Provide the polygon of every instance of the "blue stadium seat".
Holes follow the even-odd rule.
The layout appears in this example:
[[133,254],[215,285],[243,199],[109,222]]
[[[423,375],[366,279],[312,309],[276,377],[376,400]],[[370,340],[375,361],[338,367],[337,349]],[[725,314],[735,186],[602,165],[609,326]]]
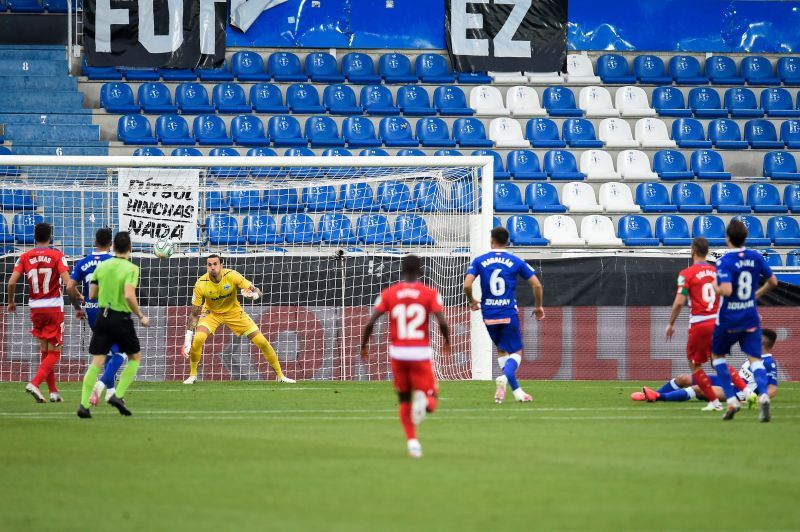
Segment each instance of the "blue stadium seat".
[[532,212],[553,213],[564,213],[567,209],[560,202],[556,188],[551,183],[532,183],[527,185],[525,192],[525,202]]
[[747,141],[742,140],[741,133],[737,122],[731,119],[723,118],[713,120],[709,123],[708,132],[709,139],[713,144],[715,148],[722,149],[747,149],[749,145]]
[[289,112],[289,107],[284,104],[283,96],[281,90],[276,85],[269,83],[258,83],[251,86],[249,94],[250,100],[250,104],[255,112],[259,113],[280,114]]
[[100,93],[100,106],[110,113],[138,113],[140,110],[140,106],[134,102],[134,95],[132,90],[128,84],[121,82],[109,82],[102,85]]
[[262,121],[256,116],[251,114],[235,116],[231,122],[231,136],[236,144],[244,146],[268,146],[270,143],[270,139],[266,137],[264,127]]
[[733,183],[727,182],[713,184],[710,191],[710,203],[718,213],[747,213],[751,212],[751,208],[745,205],[743,192],[739,186]]
[[415,63],[416,74],[423,83],[439,84],[440,83],[453,83],[455,80],[455,75],[450,68],[446,58],[437,54],[424,53],[417,56]]
[[652,55],[639,55],[634,59],[633,68],[634,75],[639,83],[652,84],[672,84],[672,78],[666,74],[666,70],[663,61],[659,57]]
[[195,145],[195,140],[186,121],[182,116],[175,114],[161,115],[156,119],[155,134],[161,144],[166,146],[177,145]]
[[330,83],[342,83],[345,78],[339,71],[339,69],[336,58],[331,54],[324,52],[312,52],[307,55],[305,61],[305,71],[313,82],[321,83],[325,82]]
[[667,86],[663,87],[657,87],[653,90],[652,99],[652,104],[659,116],[676,117],[690,117],[692,113],[686,106],[683,92],[678,88]]
[[747,192],[747,203],[755,213],[788,213],[788,207],[782,204],[780,194],[778,190],[774,185],[767,183],[754,183],[749,186]]
[[243,234],[250,245],[266,245],[283,243],[283,237],[278,235],[276,223],[273,217],[265,214],[251,214],[244,217],[243,222]]
[[159,82],[143,83],[138,90],[138,102],[144,113],[173,113],[177,112],[177,106],[173,104],[171,94],[167,86]]
[[160,79],[158,72],[155,68],[147,67],[122,67],[121,65],[118,69],[123,75],[127,81],[156,81]]
[[414,184],[413,199],[416,210],[424,212],[435,212],[443,210],[443,202],[444,200],[443,193],[436,181],[422,181]]
[[202,157],[203,153],[198,149],[194,147],[181,147],[172,149],[171,156],[181,157],[185,156]]
[[746,241],[746,246],[767,246],[771,245],[771,240],[765,237],[762,224],[757,217],[748,215],[740,215],[733,218],[739,220],[748,228],[748,235]]
[[741,62],[741,72],[746,82],[750,85],[779,85],[781,81],[773,72],[773,67],[770,61],[764,57],[760,56],[747,56]]
[[165,81],[175,82],[176,81],[195,81],[197,78],[197,74],[192,69],[186,68],[158,68],[157,70],[161,78]]
[[457,75],[457,81],[462,84],[471,84],[484,85],[493,83],[493,78],[485,72],[458,72]]
[[712,84],[725,85],[744,85],[744,78],[738,75],[736,62],[731,58],[723,55],[708,57],[705,62],[705,70]]
[[225,123],[219,116],[213,115],[200,115],[195,118],[193,124],[193,134],[197,141],[201,145],[231,145],[234,141],[228,137]]
[[311,186],[303,189],[301,197],[309,212],[319,212],[334,211],[340,209],[340,202],[338,201],[335,187],[331,185],[325,185],[321,186]]
[[34,229],[36,224],[45,222],[44,216],[39,214],[23,213],[16,213],[12,220],[12,232],[14,237],[14,241],[18,244],[31,245],[35,243],[34,236]]
[[767,120],[761,119],[753,119],[746,122],[744,128],[744,136],[752,148],[757,149],[767,149],[784,148],[784,143],[778,140],[775,126]]
[[475,210],[476,192],[472,182],[465,180],[460,180],[453,183],[451,190],[451,209],[457,212],[471,212]]
[[251,51],[239,51],[234,54],[231,60],[232,64],[232,72],[236,77],[238,81],[269,81],[271,77],[267,73],[263,59],[259,53]]
[[555,86],[546,88],[543,93],[542,100],[543,106],[547,111],[550,116],[563,117],[579,117],[583,115],[583,110],[577,108],[574,94],[569,88]]
[[283,216],[281,222],[281,232],[285,242],[295,244],[316,244],[320,242],[320,236],[315,232],[313,220],[308,215],[300,213],[292,213]]
[[394,227],[394,238],[399,244],[406,245],[433,245],[434,241],[429,233],[427,224],[424,218],[416,214],[403,214],[396,217]]
[[562,136],[565,142],[572,148],[599,148],[604,145],[603,141],[597,140],[594,128],[590,120],[580,119],[565,119],[562,125]]
[[389,225],[388,221],[384,215],[380,214],[363,214],[357,219],[356,226],[356,235],[359,242],[367,245],[378,244],[389,244],[394,242],[394,237]]
[[133,156],[165,156],[164,152],[160,149],[156,147],[145,147],[141,148],[138,148],[133,152]]
[[336,123],[332,118],[325,116],[312,116],[307,119],[305,125],[305,135],[312,147],[329,146],[344,146],[344,140],[340,137],[338,127]]
[[321,105],[319,95],[314,85],[307,83],[297,83],[289,86],[286,90],[286,102],[292,113],[303,114],[310,114],[325,113],[325,107]]
[[212,101],[218,113],[248,113],[252,111],[252,107],[247,102],[246,95],[241,85],[234,83],[220,83],[215,86],[212,91]]
[[533,118],[528,121],[526,125],[526,138],[530,141],[532,146],[536,148],[561,148],[566,147],[566,142],[559,138],[558,128],[554,121],[546,118]]
[[13,13],[43,13],[45,9],[44,4],[42,0],[7,0],[8,9]]
[[467,105],[466,96],[460,88],[453,86],[440,86],[434,92],[434,106],[440,115],[467,116],[471,116],[475,111]]
[[784,189],[784,203],[789,209],[792,213],[796,214],[800,213],[800,184],[789,184]]
[[387,88],[381,85],[369,85],[362,88],[360,95],[360,104],[368,114],[375,115],[399,115],[400,109],[394,105],[393,97],[391,91]]
[[796,219],[790,216],[777,216],[770,218],[767,222],[767,237],[771,239],[776,246],[796,246],[800,245],[800,227]]
[[780,132],[780,140],[790,149],[796,149],[800,148],[800,120],[786,120],[781,123]]
[[428,118],[418,119],[416,127],[416,137],[424,147],[455,147],[456,143],[451,139],[447,124],[440,118]]
[[655,229],[655,237],[661,241],[664,246],[689,246],[692,241],[689,235],[689,230],[686,220],[678,215],[662,215],[656,220]]
[[[253,167],[250,171],[251,176],[255,178],[267,178],[280,177],[286,173],[280,168],[260,167]],[[253,147],[247,151],[246,156],[251,157],[276,157],[277,155],[275,151],[267,147]]]
[[514,179],[533,180],[543,180],[547,178],[546,173],[541,170],[538,156],[531,150],[511,150],[507,156],[507,165],[508,171]]
[[504,168],[503,159],[495,150],[479,149],[481,150],[476,150],[471,153],[472,156],[489,156],[493,158],[493,176],[494,180],[506,180],[510,178],[510,173]]
[[604,54],[598,57],[596,68],[597,74],[605,84],[635,84],[636,78],[630,74],[630,68],[628,63],[624,56],[617,54]]
[[390,154],[385,150],[381,148],[366,148],[361,150],[358,154],[358,156],[363,157],[377,157],[375,156],[386,157]]
[[199,79],[204,82],[233,81],[234,77],[233,73],[226,59],[219,68],[197,68],[195,71]]
[[707,87],[697,87],[690,90],[688,99],[689,106],[695,117],[704,118],[722,118],[727,117],[728,113],[727,109],[722,109],[722,106],[719,94],[716,89]]
[[545,172],[554,180],[565,180],[572,181],[585,179],[585,174],[579,172],[575,158],[571,152],[564,150],[550,150],[545,153],[543,164]]
[[208,242],[213,245],[241,245],[245,243],[245,237],[239,234],[238,222],[235,217],[228,214],[211,214],[206,219],[206,227]]
[[[241,176],[245,173],[245,169],[238,167],[217,166],[219,167],[209,167],[209,174],[215,177],[228,178],[236,178]],[[238,151],[234,148],[228,147],[220,147],[218,148],[214,148],[209,151],[209,156],[214,157],[239,157],[240,155]]]
[[454,149],[442,149],[434,151],[434,156],[439,157],[458,157],[463,156],[463,153],[458,150]]
[[760,252],[768,265],[772,268],[781,267],[783,266],[783,262],[781,256],[773,249],[761,249]]
[[409,187],[404,183],[396,181],[388,181],[379,183],[377,190],[377,196],[380,207],[384,212],[392,212],[409,210],[413,210],[413,203]]
[[800,267],[800,249],[796,249],[791,251],[787,253],[786,258],[786,266],[793,267]]
[[241,189],[228,191],[227,196],[232,209],[238,212],[242,212],[258,210],[266,210],[268,207],[267,203],[263,201],[262,196],[260,191],[248,187],[252,186],[252,182],[241,180],[235,180],[231,184],[238,187],[245,187]]
[[516,184],[503,182],[494,183],[494,212],[528,212],[529,208],[522,200],[521,192]]
[[125,144],[152,145],[157,144],[157,139],[153,136],[152,127],[147,117],[130,114],[121,116],[118,121],[118,139]]
[[291,82],[306,81],[309,77],[303,71],[301,63],[298,56],[291,52],[282,51],[272,53],[269,58],[267,64],[267,71],[276,82]]
[[381,79],[376,73],[374,63],[372,59],[368,54],[355,52],[351,52],[342,57],[342,72],[347,80],[351,83],[360,84],[365,84],[380,83]]
[[389,53],[381,56],[378,67],[379,74],[386,83],[416,83],[419,77],[413,73],[411,63],[407,56],[399,53]]
[[361,183],[350,183],[341,185],[340,194],[345,209],[359,211],[378,211],[381,205],[374,200],[374,192],[368,183],[359,182]]
[[756,118],[764,116],[764,111],[759,108],[755,94],[748,88],[736,87],[738,88],[731,88],[726,90],[724,96],[724,106],[733,118]]
[[415,149],[402,149],[397,151],[397,156],[418,157],[423,157],[427,155],[424,150],[419,149]]
[[705,134],[702,123],[696,119],[686,118],[679,118],[672,123],[672,137],[681,148],[711,148],[711,141],[706,140]]
[[493,228],[495,227],[499,227],[503,225],[499,217],[495,216],[493,216]]
[[793,156],[790,152],[780,151],[772,151],[765,154],[763,164],[763,176],[776,180],[800,180],[800,173],[798,173],[797,164]]
[[206,186],[210,188],[204,193],[205,199],[204,204],[206,212],[228,212],[230,208],[227,198],[221,191],[218,184],[214,181],[206,180]]
[[413,86],[403,86],[398,89],[397,96],[397,105],[405,116],[430,116],[436,114],[436,110],[431,106],[430,99],[428,92],[423,87]]
[[[20,211],[35,210],[36,204],[30,190],[22,188],[23,182],[15,180],[5,180],[4,186],[8,187],[16,184],[20,185],[20,188],[6,188],[0,189],[0,207],[4,210]],[[0,212],[0,218],[5,220]]]
[[651,226],[648,220],[644,216],[636,215],[626,215],[621,217],[618,223],[618,235],[623,241],[626,246],[640,246],[657,247],[660,243],[658,238],[654,238]]
[[114,81],[123,79],[123,75],[113,66],[106,67],[88,66],[85,55],[82,61],[82,74],[90,80],[105,80]]
[[724,170],[724,164],[721,156],[718,152],[711,150],[697,150],[691,154],[690,167],[698,179],[731,179],[731,173]]
[[344,119],[342,126],[343,137],[347,143],[348,147],[376,147],[381,145],[381,141],[376,138],[375,129],[371,120],[362,116],[350,116]]
[[769,88],[762,90],[760,97],[761,106],[768,117],[785,117],[790,118],[800,116],[800,110],[794,108],[791,94],[785,88]]
[[640,183],[636,189],[636,202],[645,213],[672,213],[677,212],[677,207],[671,204],[669,194],[665,186],[660,183]]
[[692,235],[694,238],[701,237],[705,238],[711,246],[724,246],[726,243],[726,229],[725,224],[721,219],[716,216],[710,215],[702,215],[697,217],[693,220],[692,227]]
[[515,246],[546,246],[549,242],[541,236],[540,228],[538,222],[533,216],[527,215],[512,215],[507,218],[506,227],[509,233],[511,244]]
[[278,115],[270,118],[268,124],[268,134],[274,145],[279,147],[306,146],[309,141],[303,136],[300,124],[294,117],[285,115]]
[[688,170],[685,158],[681,152],[667,149],[656,152],[653,157],[653,170],[664,180],[681,180],[694,178],[694,173]]
[[322,154],[323,156],[338,157],[348,157],[353,156],[352,152],[344,148],[329,148],[324,150]]
[[14,238],[10,231],[6,220],[4,216],[0,214],[0,244],[10,245],[14,243]]
[[494,141],[487,139],[484,125],[480,119],[471,117],[456,119],[453,125],[453,138],[460,147],[494,147]]
[[703,72],[703,68],[697,59],[693,56],[681,55],[675,55],[669,61],[669,72],[676,84],[683,85],[708,84],[709,80]]
[[333,213],[323,214],[320,219],[319,224],[319,234],[322,242],[333,244],[355,244],[359,241],[354,234],[350,219],[345,214]]
[[684,213],[709,213],[713,210],[712,206],[706,203],[705,195],[703,190],[697,183],[679,183],[673,185],[671,198],[674,205],[677,206],[679,212]]
[[405,118],[397,117],[384,117],[379,124],[379,135],[384,145],[388,147],[415,147],[419,146],[419,141],[413,137],[413,129],[410,123]]
[[364,112],[363,108],[356,103],[356,97],[354,91],[349,86],[340,84],[336,85],[331,85],[325,88],[323,95],[324,105],[329,113],[340,115],[360,115]]
[[272,214],[287,213],[292,213],[305,210],[305,206],[301,201],[296,189],[292,188],[285,188],[281,189],[272,189],[265,191],[264,198],[268,208]]
[[210,104],[208,92],[202,84],[190,82],[181,84],[177,86],[175,99],[178,107],[183,114],[202,114],[213,113],[216,109]]
[[777,62],[776,70],[784,85],[800,85],[800,57],[781,57]]

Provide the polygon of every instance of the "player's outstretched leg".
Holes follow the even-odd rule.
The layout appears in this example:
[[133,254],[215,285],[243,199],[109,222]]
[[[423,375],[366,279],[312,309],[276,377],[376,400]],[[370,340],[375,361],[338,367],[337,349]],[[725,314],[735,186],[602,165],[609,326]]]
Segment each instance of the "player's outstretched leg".
[[428,406],[429,406],[427,394],[421,390],[415,390],[412,395],[411,412],[411,418],[414,425],[420,425],[424,420],[428,411]]
[[285,383],[295,383],[296,381],[285,376],[282,370],[276,353],[274,349],[262,333],[256,332],[255,336],[252,336],[251,341],[261,350],[263,355],[273,370],[276,374],[276,380]]
[[91,416],[89,409],[90,405],[89,400],[92,390],[99,374],[100,374],[103,361],[100,356],[93,356],[93,360],[89,365],[83,380],[81,402],[77,414],[81,418],[90,418]]
[[735,394],[735,390],[731,380],[729,368],[725,357],[720,357],[713,360],[713,365],[717,373],[718,381],[720,386],[723,390],[727,398],[727,408],[722,420],[732,420],[741,407]]
[[517,380],[516,375],[517,370],[521,362],[521,356],[518,352],[513,354],[509,355],[503,366],[503,374],[506,378],[509,385],[516,400],[520,402],[528,402],[532,401],[532,396],[526,393],[520,386]]
[[204,327],[196,327],[190,351],[190,374],[188,378],[182,382],[185,384],[192,384],[196,383],[198,374],[198,368],[202,353],[204,343],[208,337],[209,333]]
[[767,392],[768,388],[768,380],[763,360],[750,357],[750,369],[756,382],[758,397],[758,403],[760,408],[759,417],[759,421],[768,423],[771,419],[770,399]]
[[129,357],[128,362],[120,377],[119,385],[117,387],[115,394],[108,399],[108,403],[119,411],[121,415],[129,416],[133,413],[125,406],[124,397],[129,387],[133,382],[140,365],[140,356],[138,353]]
[[708,403],[701,411],[721,411],[723,408],[716,396],[711,382],[708,376],[702,367],[696,366],[692,374],[693,380],[706,398]]
[[115,394],[115,382],[116,374],[126,359],[126,356],[118,352],[118,346],[114,345],[111,349],[110,354],[106,359],[103,373],[99,380],[96,384],[90,397],[90,405],[95,406],[98,404],[100,396],[105,388],[106,391],[106,400]]

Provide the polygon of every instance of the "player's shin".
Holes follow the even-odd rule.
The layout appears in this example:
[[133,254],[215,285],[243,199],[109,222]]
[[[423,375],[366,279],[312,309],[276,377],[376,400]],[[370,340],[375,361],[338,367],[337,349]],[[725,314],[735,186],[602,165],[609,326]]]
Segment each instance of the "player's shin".
[[88,368],[83,380],[82,388],[81,403],[83,407],[88,409],[90,405],[89,400],[91,394],[98,377],[102,369],[93,363],[91,363]]
[[190,376],[197,376],[198,372],[198,366],[201,358],[203,345],[209,335],[204,331],[196,330],[194,336],[190,352]]
[[114,388],[115,382],[115,377],[117,372],[124,362],[126,357],[119,353],[115,353],[108,357],[100,380],[106,388]]
[[120,377],[119,383],[116,389],[115,395],[120,399],[124,398],[125,394],[127,390],[134,380],[139,368],[140,364],[139,360],[129,358],[128,362]]
[[261,350],[265,358],[271,367],[275,371],[278,381],[284,376],[276,353],[274,349],[264,336],[264,335],[260,333],[252,338],[252,342]]
[[750,368],[757,386],[757,392],[760,398],[765,396],[768,402],[769,398],[767,394],[768,390],[768,379],[763,361],[758,359],[754,359],[750,358]]
[[731,379],[733,384],[737,390],[742,391],[747,387],[747,383],[739,374],[734,368],[729,366],[729,371]]
[[662,394],[681,389],[681,387],[676,384],[675,379],[671,379],[671,380],[662,385],[657,391],[658,393]]
[[399,407],[399,415],[401,423],[404,429],[407,440],[416,439],[416,429],[411,416],[411,401],[401,401]]
[[508,356],[503,367],[503,373],[506,377],[510,386],[511,386],[512,392],[519,388],[519,384],[516,377],[516,373],[521,361],[521,356],[517,353]]
[[671,402],[679,402],[688,401],[692,399],[696,398],[696,393],[691,387],[682,389],[670,391],[669,392],[660,394],[658,400],[662,401]]
[[734,388],[731,379],[728,365],[724,357],[722,357],[713,359],[713,365],[717,373],[720,387],[722,388],[729,403],[732,402],[737,402]]
[[707,401],[712,402],[716,401],[716,393],[715,393],[711,382],[707,374],[702,368],[698,368],[693,373],[694,380],[701,391],[706,398]]

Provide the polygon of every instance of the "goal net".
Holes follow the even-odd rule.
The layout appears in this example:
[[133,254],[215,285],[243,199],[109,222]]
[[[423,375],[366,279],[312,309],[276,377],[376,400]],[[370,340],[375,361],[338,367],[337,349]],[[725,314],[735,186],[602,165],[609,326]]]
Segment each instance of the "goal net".
[[[488,378],[491,373],[491,352],[482,327],[473,327],[462,293],[463,275],[471,257],[488,248],[488,232],[492,225],[491,158],[473,157],[4,157],[0,171],[1,257],[5,285],[19,254],[33,246],[33,225],[44,220],[54,226],[54,244],[66,254],[70,266],[93,250],[94,233],[101,227],[130,231],[134,245],[133,261],[141,267],[138,299],[152,326],[138,329],[144,360],[138,378],[148,380],[182,380],[188,375],[189,363],[180,354],[195,281],[206,272],[206,256],[219,253],[226,268],[237,270],[264,292],[256,302],[240,301],[276,350],[285,374],[296,379],[380,380],[390,377],[386,319],[380,320],[370,345],[370,358],[363,362],[359,355],[361,330],[380,291],[399,279],[400,259],[411,252],[423,257],[426,281],[442,294],[453,337],[452,355],[443,357],[439,332],[432,330],[435,370],[440,379]],[[274,374],[256,346],[222,326],[206,341],[199,371],[200,380],[243,380],[274,379]],[[39,344],[31,337],[28,306],[23,303],[16,314],[3,313],[0,331],[0,380],[29,380],[39,363]],[[90,331],[67,304],[62,358],[57,368],[59,380],[78,380],[86,369]],[[152,244],[163,237],[175,245],[173,257],[161,260],[152,254]],[[27,302],[28,287],[19,283],[17,303]]]

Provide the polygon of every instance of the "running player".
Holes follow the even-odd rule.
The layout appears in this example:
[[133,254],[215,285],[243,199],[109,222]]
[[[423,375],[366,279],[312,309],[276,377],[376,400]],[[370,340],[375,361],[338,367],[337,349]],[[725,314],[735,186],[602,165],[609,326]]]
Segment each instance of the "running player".
[[368,358],[368,343],[376,322],[385,312],[390,314],[390,353],[394,383],[399,399],[399,416],[407,438],[408,453],[413,458],[422,458],[422,447],[416,436],[416,427],[424,420],[426,413],[436,411],[438,389],[431,362],[432,353],[428,323],[431,313],[436,317],[444,342],[443,353],[447,357],[450,352],[449,326],[443,311],[443,302],[437,291],[418,280],[423,276],[421,259],[414,255],[406,255],[401,262],[401,280],[383,291],[377,301],[373,312],[362,333],[361,354],[362,359]]

